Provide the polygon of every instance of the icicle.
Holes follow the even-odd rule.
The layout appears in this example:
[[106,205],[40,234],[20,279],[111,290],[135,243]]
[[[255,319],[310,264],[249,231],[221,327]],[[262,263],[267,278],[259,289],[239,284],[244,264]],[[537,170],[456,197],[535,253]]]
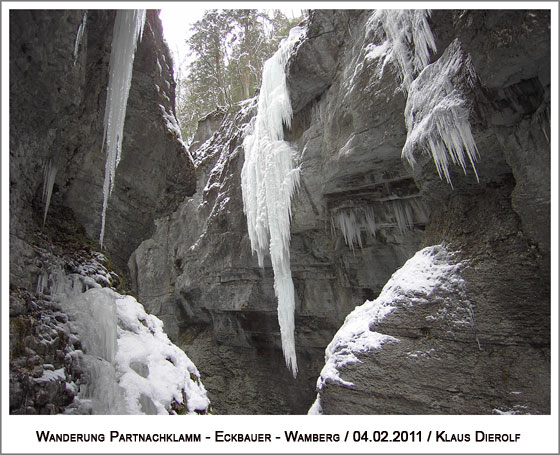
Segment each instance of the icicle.
[[346,244],[353,250],[355,245],[363,248],[361,235],[361,231],[364,230],[375,237],[376,233],[376,224],[374,211],[372,207],[367,207],[363,208],[346,208],[338,210],[337,212],[333,217],[334,225],[340,229],[343,234]]
[[434,38],[427,20],[431,14],[431,10],[414,10],[405,9],[401,10],[376,10],[370,20],[370,25],[379,20],[387,38],[390,41],[393,53],[401,72],[404,90],[408,90],[414,78],[429,64],[430,51],[435,52],[437,50]]
[[331,218],[334,234],[334,229],[338,228],[342,233],[346,243],[350,249],[354,250],[355,246],[363,248],[362,237],[361,233],[364,232],[376,238],[376,230],[382,228],[395,228],[402,234],[412,229],[416,223],[424,224],[428,221],[425,207],[419,198],[407,198],[405,199],[393,199],[382,201],[376,201],[364,207],[346,207],[337,209]]
[[402,152],[402,157],[407,159],[411,165],[415,164],[413,153],[415,148],[420,147],[430,151],[440,177],[451,184],[449,169],[450,162],[460,165],[466,175],[466,158],[467,156],[478,180],[475,164],[478,158],[478,151],[471,130],[469,120],[469,110],[464,99],[464,91],[462,85],[472,85],[475,77],[470,58],[464,55],[457,38],[452,42],[441,57],[435,63],[429,64],[430,53],[437,50],[434,38],[427,20],[431,13],[429,10],[377,10],[371,15],[370,26],[380,23],[391,45],[394,57],[400,70],[403,82],[403,87],[408,93],[405,115],[408,133],[406,142]]
[[132,70],[137,43],[142,36],[146,12],[142,10],[118,10],[116,17],[113,32],[112,47],[109,68],[109,77],[104,122],[104,133],[103,144],[106,148],[106,154],[105,177],[103,187],[103,204],[101,220],[100,245],[103,246],[103,242],[105,227],[105,218],[108,200],[113,189],[116,169],[120,160],[125,115],[132,74]]
[[50,159],[45,165],[44,169],[43,188],[42,198],[45,205],[44,211],[43,224],[45,224],[50,203],[55,180],[58,169],[56,165]]
[[74,56],[74,65],[76,65],[79,47],[85,30],[87,17],[87,11],[84,13],[82,21],[79,26],[75,40],[73,56]]
[[402,157],[407,159],[411,166],[415,164],[413,153],[417,147],[430,151],[440,177],[451,184],[449,169],[450,162],[461,166],[465,174],[467,157],[479,181],[475,165],[478,158],[478,151],[471,130],[469,120],[469,107],[465,100],[464,92],[470,89],[474,83],[474,73],[469,57],[464,54],[456,38],[437,61],[427,67],[410,86],[405,115],[408,133],[406,142],[402,152]]
[[394,200],[390,202],[393,213],[394,218],[396,222],[398,229],[401,234],[411,229],[414,223],[411,207],[410,203],[406,200]]
[[290,126],[292,115],[291,105],[286,84],[285,67],[293,47],[305,30],[297,27],[291,30],[289,36],[281,44],[278,50],[264,65],[261,90],[259,96],[257,116],[252,123],[244,141],[245,160],[242,172],[242,188],[244,208],[252,250],[257,253],[259,265],[263,267],[266,250],[270,252],[274,276],[275,293],[278,299],[278,314],[284,357],[295,378],[298,370],[296,359],[294,331],[294,318],[295,302],[293,281],[291,276],[289,243],[290,243],[291,199],[299,183],[299,169],[293,166],[293,150],[283,139],[283,126]]

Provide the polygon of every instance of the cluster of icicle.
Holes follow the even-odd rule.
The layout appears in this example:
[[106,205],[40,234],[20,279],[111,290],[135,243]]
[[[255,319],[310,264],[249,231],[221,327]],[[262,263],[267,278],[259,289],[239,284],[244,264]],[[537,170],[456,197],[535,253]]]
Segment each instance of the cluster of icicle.
[[469,120],[469,109],[462,90],[470,88],[474,82],[474,75],[469,57],[464,54],[456,38],[437,61],[427,67],[411,84],[405,111],[405,117],[408,133],[402,155],[412,166],[416,163],[412,152],[420,146],[430,151],[440,177],[451,184],[449,169],[450,160],[454,165],[460,165],[466,175],[466,163],[467,157],[478,179],[475,163],[478,158],[478,150],[471,131]]
[[292,109],[286,84],[285,65],[295,44],[305,30],[297,26],[291,30],[289,35],[280,45],[279,49],[264,65],[261,89],[259,96],[257,114],[250,126],[244,141],[245,160],[241,175],[244,210],[246,215],[252,251],[257,253],[259,265],[263,267],[265,254],[269,251],[274,273],[274,283],[275,293],[278,300],[278,315],[283,351],[286,363],[295,377],[298,370],[295,351],[294,322],[295,297],[290,265],[290,248],[291,199],[299,183],[299,169],[293,166],[293,150],[288,143],[283,140],[283,127],[291,125]]
[[400,69],[404,89],[408,90],[413,80],[429,63],[430,53],[436,51],[436,44],[428,22],[431,12],[427,10],[414,10],[405,9],[401,10],[376,10],[370,18],[370,26],[375,26],[376,22],[380,22],[387,38],[391,44],[393,55]]
[[124,123],[132,73],[133,63],[137,45],[142,36],[146,13],[146,10],[117,10],[113,32],[112,47],[109,68],[109,77],[104,122],[104,136],[103,143],[106,150],[106,156],[105,175],[103,187],[103,204],[101,222],[101,229],[99,241],[102,247],[104,237],[106,212],[109,198],[114,186],[115,172],[120,160]]
[[469,159],[478,181],[475,164],[478,158],[478,151],[471,130],[469,120],[469,109],[465,100],[465,92],[474,82],[474,73],[470,59],[462,50],[458,39],[452,42],[443,54],[436,62],[429,64],[430,52],[436,52],[436,44],[428,22],[430,10],[378,10],[370,17],[370,27],[380,23],[387,38],[391,44],[393,56],[400,70],[403,88],[408,95],[405,113],[408,135],[401,155],[412,165],[416,164],[412,153],[418,148],[430,152],[440,177],[451,184],[449,169],[450,162],[460,165],[466,174],[466,160]]
[[331,221],[334,228],[338,228],[342,233],[346,243],[353,251],[356,246],[363,249],[362,230],[373,237],[376,237],[376,231],[381,228],[396,228],[401,234],[412,228],[415,222],[425,223],[427,220],[427,215],[422,201],[418,198],[411,198],[409,199],[396,199],[380,202],[362,207],[346,207],[338,209],[332,217]]
[[353,250],[355,246],[363,247],[361,232],[363,229],[375,238],[376,232],[375,214],[372,207],[344,208],[337,211],[332,217],[333,229],[335,226],[340,229],[343,234],[346,244]]

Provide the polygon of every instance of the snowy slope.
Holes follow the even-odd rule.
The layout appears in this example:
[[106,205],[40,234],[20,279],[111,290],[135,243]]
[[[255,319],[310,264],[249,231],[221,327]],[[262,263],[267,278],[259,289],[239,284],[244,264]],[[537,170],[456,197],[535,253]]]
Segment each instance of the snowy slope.
[[[67,413],[85,414],[143,414],[206,413],[210,404],[196,367],[183,351],[171,343],[163,329],[162,321],[146,312],[141,304],[132,296],[120,294],[109,287],[115,277],[103,264],[107,260],[101,253],[94,253],[91,258],[67,259],[66,265],[56,257],[50,257],[50,266],[43,270],[37,286],[37,294],[49,296],[68,316],[68,335],[80,339],[82,349],[70,353],[86,373],[87,384],[72,383],[67,386],[78,392],[73,404],[67,409]],[[68,274],[64,269],[75,271]]]

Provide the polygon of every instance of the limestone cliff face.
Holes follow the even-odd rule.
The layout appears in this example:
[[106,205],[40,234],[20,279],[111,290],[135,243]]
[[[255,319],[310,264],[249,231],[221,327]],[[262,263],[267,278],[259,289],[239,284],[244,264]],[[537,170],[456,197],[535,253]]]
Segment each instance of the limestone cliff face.
[[[215,112],[203,119],[191,147],[193,166],[173,127],[174,89],[169,52],[161,39],[161,26],[155,12],[148,12],[144,34],[136,55],[124,134],[123,152],[107,214],[105,245],[117,269],[129,268],[131,284],[140,302],[164,321],[166,330],[196,364],[216,413],[306,413],[317,396],[316,382],[324,363],[324,351],[348,313],[366,300],[374,300],[394,272],[423,247],[444,243],[462,265],[459,272],[465,283],[460,292],[444,284],[431,294],[393,302],[396,309],[369,329],[396,338],[400,342],[356,354],[361,360],[338,371],[351,387],[328,381],[319,392],[323,413],[435,413],[550,412],[550,15],[545,11],[434,11],[428,21],[437,45],[427,64],[440,65],[452,46],[459,46],[472,65],[473,81],[463,86],[471,131],[478,147],[477,180],[472,168],[449,167],[453,187],[439,177],[431,157],[419,147],[413,148],[414,168],[401,157],[409,132],[405,114],[411,93],[401,88],[401,74],[384,32],[372,25],[372,11],[312,10],[304,39],[297,44],[287,66],[287,80],[294,112],[292,127],[283,134],[297,152],[295,160],[301,171],[301,187],[292,202],[291,267],[296,293],[296,346],[300,372],[295,380],[283,363],[270,260],[262,270],[251,253],[240,185],[244,154],[242,143],[247,124],[257,111],[254,99],[229,112]],[[64,352],[79,348],[78,342],[55,332],[66,319],[50,301],[34,296],[38,278],[49,256],[87,258],[99,234],[104,166],[103,121],[114,11],[92,10],[74,61],[75,38],[85,11],[10,11],[10,308],[13,354],[11,368],[12,412],[58,413],[72,400],[60,382],[45,390],[35,384],[48,363],[56,371],[64,366],[79,381],[81,372],[64,363]],[[42,227],[44,170],[57,169],[47,223]],[[471,324],[461,324],[466,314]]]
[[[456,38],[470,58],[478,79],[469,91],[470,123],[481,158],[477,164],[480,184],[472,171],[450,166],[453,188],[438,177],[432,158],[415,150],[416,165],[413,169],[400,156],[408,135],[404,114],[408,94],[400,88],[400,74],[383,37],[370,24],[371,11],[316,11],[311,12],[307,34],[288,63],[288,81],[294,113],[293,124],[284,136],[298,151],[296,161],[301,170],[301,187],[292,202],[291,268],[296,291],[296,347],[301,371],[293,381],[282,360],[271,266],[260,269],[251,254],[240,190],[240,173],[243,162],[242,132],[255,107],[248,104],[233,114],[215,113],[204,121],[193,146],[197,169],[197,193],[170,216],[158,220],[156,233],[133,253],[129,265],[139,298],[165,320],[166,326],[198,366],[217,413],[305,413],[315,398],[315,383],[323,362],[323,350],[353,307],[376,297],[391,275],[422,246],[447,242],[472,264],[463,271],[467,284],[467,300],[472,304],[477,330],[451,335],[423,310],[396,312],[382,329],[406,341],[385,352],[364,355],[364,362],[344,370],[356,385],[351,390],[332,383],[321,393],[324,413],[488,413],[513,406],[511,391],[526,393],[526,400],[515,404],[539,413],[548,411],[549,351],[549,181],[549,17],[546,12],[438,11],[429,20],[438,49],[429,63],[436,62]],[[394,358],[432,341],[441,358],[455,359],[446,365],[431,359],[429,377],[441,376],[441,385],[426,387],[428,375],[419,372],[426,365],[407,356],[392,372]],[[512,360],[517,356],[527,360],[540,379],[530,382]],[[344,239],[345,222],[351,220],[360,227],[352,249]],[[390,373],[405,385],[399,395],[382,380]],[[475,389],[481,397],[491,397],[486,404],[469,398]],[[373,211],[376,227],[368,223]]]
[[[89,257],[96,248],[99,236],[105,156],[102,146],[104,114],[115,10],[22,10],[10,10],[10,290],[11,379],[11,411],[21,413],[59,413],[74,397],[59,380],[46,385],[36,381],[43,374],[43,364],[80,376],[79,367],[64,357],[72,349],[81,348],[65,326],[67,318],[55,304],[37,290],[38,278],[55,255],[69,273],[76,272],[71,257]],[[124,130],[122,157],[107,214],[105,250],[113,261],[107,266],[125,274],[128,256],[155,228],[154,219],[172,212],[181,200],[194,192],[194,171],[186,149],[173,126],[175,89],[170,55],[162,36],[162,27],[156,11],[148,11],[143,37],[136,54]],[[44,184],[48,175],[55,176],[50,207],[44,226]],[[83,35],[77,46],[77,33],[82,24]],[[113,286],[123,285],[115,279]]]
[[[549,73],[550,49],[548,45],[550,17],[546,12],[437,11],[430,20],[439,52],[431,60],[436,61],[456,37],[469,53],[478,79],[471,96],[473,108],[470,121],[480,156],[477,168],[481,183],[458,168],[452,173],[453,190],[437,176],[432,160],[417,152],[418,162],[413,175],[421,197],[430,214],[422,244],[427,245],[445,243],[459,254],[465,265],[461,272],[466,284],[464,294],[444,285],[430,294],[395,302],[397,309],[380,322],[370,324],[370,330],[397,338],[399,342],[357,354],[362,362],[341,368],[341,378],[355,385],[350,388],[328,381],[319,394],[324,414],[369,413],[423,414],[428,413],[472,414],[511,413],[550,413],[550,249],[549,245],[550,215]],[[460,328],[461,308],[472,308],[471,323]]]
[[[12,11],[10,19],[10,182],[11,235],[18,237],[24,227],[28,230],[34,229],[33,221],[42,218],[44,204],[42,197],[45,167],[57,168],[51,204],[70,208],[93,242],[99,238],[105,156],[103,148],[103,123],[114,17],[116,11],[94,10],[87,12],[85,30],[74,60],[74,49],[77,31],[84,18],[85,11]],[[137,245],[154,230],[154,218],[172,211],[183,198],[194,191],[193,169],[183,144],[168,125],[175,108],[171,56],[163,41],[161,24],[156,11],[149,11],[143,37],[138,47],[134,66],[124,131],[122,158],[116,174],[116,185],[109,202],[105,244],[115,263],[125,272],[128,257]]]

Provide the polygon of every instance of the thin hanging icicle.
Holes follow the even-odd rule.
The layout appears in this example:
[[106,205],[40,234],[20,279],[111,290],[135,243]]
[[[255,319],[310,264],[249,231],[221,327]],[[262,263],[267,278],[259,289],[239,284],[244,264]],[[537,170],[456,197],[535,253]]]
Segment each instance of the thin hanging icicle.
[[112,47],[109,68],[109,77],[104,122],[104,133],[103,144],[106,148],[106,154],[105,177],[103,187],[103,204],[101,222],[101,229],[99,242],[102,247],[105,229],[105,219],[108,200],[113,189],[116,169],[119,163],[122,143],[123,131],[127,103],[132,75],[132,71],[137,42],[141,40],[146,14],[146,10],[118,10],[116,17],[113,32]]
[[340,209],[333,215],[332,219],[333,227],[340,229],[347,245],[353,250],[355,246],[363,248],[361,232],[364,230],[375,238],[377,229],[375,215],[373,207],[362,207],[346,208]]
[[79,47],[85,30],[87,18],[87,11],[84,13],[82,21],[79,26],[75,40],[73,55],[74,57],[74,65],[76,65]]
[[45,205],[44,211],[43,224],[45,224],[50,203],[55,180],[58,169],[51,159],[45,165],[44,170],[43,185],[43,189],[42,198]]
[[291,198],[299,183],[299,169],[293,166],[293,149],[283,139],[283,127],[291,124],[292,110],[286,83],[285,66],[295,44],[304,32],[303,28],[295,27],[281,44],[278,50],[264,65],[261,90],[259,97],[257,114],[244,141],[245,160],[241,175],[243,200],[252,250],[257,253],[259,264],[262,268],[267,249],[270,253],[274,276],[274,287],[278,302],[278,315],[283,351],[286,363],[295,377],[298,371],[295,348],[294,325],[295,297],[290,265],[290,245]]

